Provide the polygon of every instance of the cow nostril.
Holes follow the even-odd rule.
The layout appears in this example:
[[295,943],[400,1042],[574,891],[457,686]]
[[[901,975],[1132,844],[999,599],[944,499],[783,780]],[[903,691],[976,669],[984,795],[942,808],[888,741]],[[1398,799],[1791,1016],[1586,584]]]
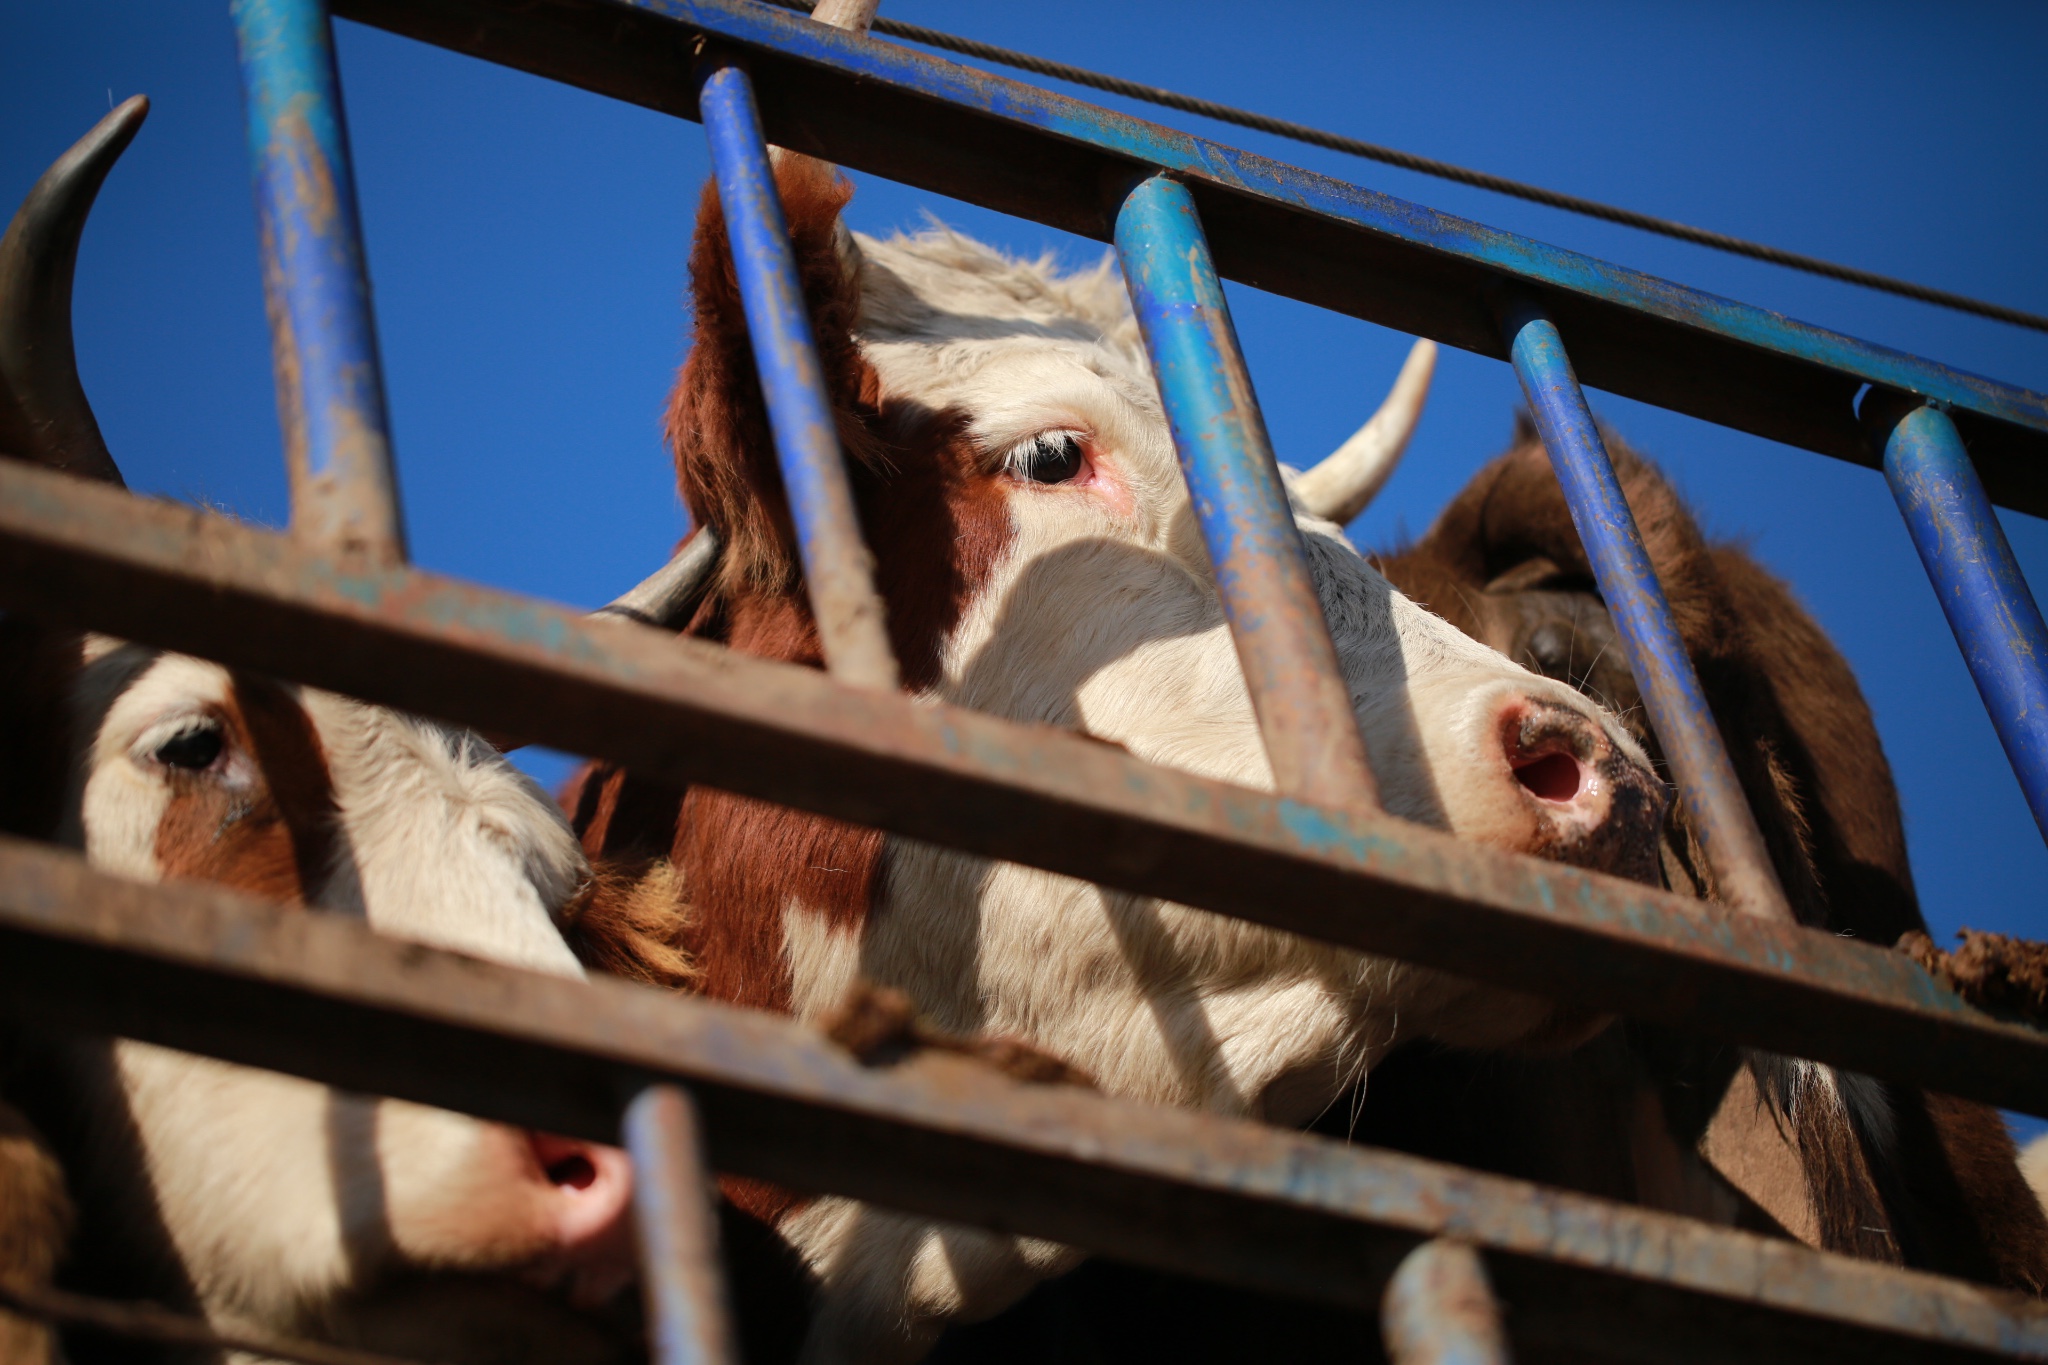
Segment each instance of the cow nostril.
[[1522,786],[1541,799],[1561,803],[1569,802],[1577,796],[1581,783],[1580,765],[1569,753],[1552,752],[1513,765],[1515,777]]
[[545,1173],[552,1184],[581,1190],[589,1188],[597,1179],[597,1171],[593,1162],[584,1154],[572,1154],[545,1166]]

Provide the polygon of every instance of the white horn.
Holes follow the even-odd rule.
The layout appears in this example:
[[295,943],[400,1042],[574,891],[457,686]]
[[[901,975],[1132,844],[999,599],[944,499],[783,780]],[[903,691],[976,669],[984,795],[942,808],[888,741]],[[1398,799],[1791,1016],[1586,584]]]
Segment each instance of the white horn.
[[625,594],[591,614],[618,616],[647,625],[680,631],[686,625],[707,592],[719,562],[720,546],[717,535],[707,526],[700,526],[664,567]]
[[1386,398],[1372,418],[1334,452],[1294,481],[1294,492],[1306,511],[1343,526],[1362,512],[1394,471],[1415,430],[1432,381],[1438,347],[1428,339],[1417,339]]

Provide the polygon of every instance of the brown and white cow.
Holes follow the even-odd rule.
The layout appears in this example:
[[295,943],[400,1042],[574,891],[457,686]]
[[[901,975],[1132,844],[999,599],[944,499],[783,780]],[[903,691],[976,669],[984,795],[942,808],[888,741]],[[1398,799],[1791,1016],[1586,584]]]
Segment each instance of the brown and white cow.
[[[1122,282],[1108,267],[1072,275],[1009,259],[945,230],[885,241],[847,236],[838,221],[850,191],[830,168],[792,156],[777,172],[906,689],[1016,719],[1062,726],[1122,745],[1141,758],[1255,788],[1272,777]],[[1484,1048],[1582,1037],[1592,1020],[1541,1002],[1140,896],[906,841],[706,789],[678,792],[600,767],[568,794],[589,854],[639,866],[671,902],[675,936],[709,995],[815,1020],[863,978],[905,992],[944,1030],[1012,1035],[1069,1061],[1119,1095],[1294,1123],[1312,1117],[1396,1042],[1424,1035]],[[1518,667],[1402,597],[1324,522],[1308,519],[1302,533],[1384,797],[1393,812],[1491,844],[1652,877],[1665,793],[1627,729],[1571,688]],[[817,665],[820,653],[803,592],[715,196],[707,192],[693,253],[696,340],[672,399],[668,424],[683,498],[724,547],[719,576],[688,630],[751,654]],[[989,1315],[1071,1258],[1061,1250],[827,1199],[736,1186],[730,1193],[795,1244],[822,1286],[806,1352],[811,1360],[914,1359],[949,1319]],[[1525,784],[1528,767],[1544,758],[1569,781]]]
[[[124,1040],[43,1036],[29,1019],[8,1021],[0,1155],[0,1274],[37,1281],[58,1273],[75,1289],[170,1303],[223,1324],[250,1325],[449,1361],[609,1361],[633,1342],[594,1315],[634,1278],[628,1225],[630,1173],[622,1152]],[[6,616],[0,632],[0,830],[74,846],[97,868],[146,881],[207,880],[310,911],[356,917],[378,931],[541,972],[581,975],[560,924],[589,871],[560,809],[491,747],[466,732],[184,656]],[[69,271],[87,205],[120,144],[90,139],[41,183],[0,249],[0,428],[10,455],[63,464],[45,434],[65,430],[96,446],[86,467],[113,470],[79,390],[69,367]],[[48,1346],[13,1321],[3,1327],[23,1352]],[[28,344],[42,348],[36,365],[10,367]]]
[[[2034,1196],[2048,1197],[2048,1138],[2037,1139],[2019,1163],[2001,1119],[1985,1107],[1625,1022],[1575,1050],[1544,1055],[1463,1051],[1424,1042],[1399,1050],[1313,1127],[1324,1133],[1806,1242],[1819,1247],[2039,1293],[2048,1288],[2048,1225]],[[1847,663],[1786,587],[1739,545],[1711,542],[1662,474],[1609,435],[1618,473],[1786,890],[1805,922],[1883,944],[1920,924],[1895,789],[1870,711]],[[1654,754],[1636,686],[1544,450],[1524,421],[1510,450],[1478,473],[1421,539],[1374,558],[1401,590],[1530,668],[1583,688],[1621,715]],[[1379,1325],[1368,1317],[1105,1262],[1093,1262],[995,1319],[948,1335],[934,1357],[948,1365],[1019,1359],[1234,1361],[1374,1358]],[[1681,807],[1673,806],[1664,835],[1664,879],[1681,894],[1712,896]],[[1329,489],[1305,477],[1293,485],[1303,503],[1350,517],[1361,504],[1331,504]]]

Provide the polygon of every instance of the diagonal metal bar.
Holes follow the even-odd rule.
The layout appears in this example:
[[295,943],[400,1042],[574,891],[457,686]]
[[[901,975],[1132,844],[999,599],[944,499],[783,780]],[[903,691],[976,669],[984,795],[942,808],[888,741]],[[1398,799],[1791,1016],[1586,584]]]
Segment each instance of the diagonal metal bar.
[[1910,534],[2037,823],[2048,838],[2048,629],[1952,419],[1942,409],[1875,393],[1865,403],[1866,416],[1882,448],[1885,474]]
[[1174,1271],[1372,1312],[1389,1275],[1420,1241],[1446,1235],[1482,1249],[1517,1343],[1601,1359],[1963,1361],[1994,1354],[2048,1361],[2048,1310],[2029,1298],[1413,1158],[1228,1119],[1110,1099],[1082,1088],[1017,1084],[967,1060],[933,1052],[888,1069],[865,1067],[793,1021],[611,980],[569,981],[379,937],[354,920],[261,904],[219,887],[138,884],[89,870],[75,854],[0,838],[0,999],[45,1026],[113,1033],[540,1129],[611,1140],[626,1102],[652,1084],[685,1085],[702,1106],[713,1168],[958,1221],[1044,1237]]
[[0,460],[0,604],[622,763],[667,780],[711,786],[1246,919],[1492,982],[2033,1112],[2048,1113],[2048,1034],[1983,1015],[1897,952],[1727,913],[1639,885],[1488,849],[1389,817],[1318,807],[1159,768],[1078,736],[836,683],[819,672],[737,656],[721,648],[408,569],[364,570],[314,555],[285,536]]
[[1866,382],[1947,402],[1995,503],[2048,516],[2048,397],[1856,339],[886,42],[849,35],[753,0],[336,0],[341,15],[688,119],[696,117],[689,51],[699,35],[746,47],[769,140],[849,166],[1106,241],[1122,191],[1134,174],[1159,170],[1185,181],[1195,199],[1222,276],[1502,360],[1507,359],[1492,305],[1504,288],[1533,294],[1573,339],[1574,360],[1583,383],[1867,466],[1878,464],[1851,407]]
[[747,73],[729,54],[713,52],[703,58],[699,99],[752,346],[827,665],[836,677],[854,685],[893,690],[899,676],[885,627],[884,608],[873,581],[871,557],[865,545],[779,197]]
[[406,549],[346,128],[326,0],[235,0],[231,7],[240,51],[280,416],[297,534],[332,552],[364,555],[375,563],[402,563]]
[[1117,217],[1116,246],[1279,790],[1319,804],[1377,809],[1377,791],[1364,744],[1265,425],[1194,204],[1184,185],[1155,175],[1132,186]]
[[622,1128],[633,1166],[636,1239],[639,1247],[643,1292],[652,1326],[655,1365],[730,1365],[736,1359],[714,1213],[715,1187],[704,1157],[704,1137],[697,1106],[684,1089],[659,1083],[642,1091],[626,1108]]
[[1795,921],[1698,679],[1557,328],[1538,306],[1517,302],[1502,314],[1513,364],[1594,571],[1603,600],[1613,614],[1634,676],[1722,900],[1743,912],[1788,924]]

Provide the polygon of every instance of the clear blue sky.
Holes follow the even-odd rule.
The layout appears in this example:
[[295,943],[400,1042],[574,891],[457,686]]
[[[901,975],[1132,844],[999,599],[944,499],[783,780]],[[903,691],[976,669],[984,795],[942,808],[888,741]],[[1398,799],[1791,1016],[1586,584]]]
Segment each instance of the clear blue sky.
[[[1074,3],[974,5],[884,0],[889,14],[2032,310],[2048,313],[2048,9],[2037,5],[1590,4]],[[697,126],[342,23],[339,42],[398,455],[416,558],[430,567],[580,605],[606,600],[660,563],[682,525],[656,430],[664,389],[682,352],[685,238],[707,161]],[[121,97],[149,93],[156,111],[104,193],[81,257],[76,322],[84,377],[116,455],[136,487],[280,523],[285,503],[227,0],[17,0],[0,20],[0,198],[11,207],[47,162]],[[1797,590],[1859,670],[1904,795],[1918,886],[1937,933],[1963,923],[2048,938],[2048,860],[1878,474],[1596,393],[1601,414],[1677,477],[1714,533],[1742,537]],[[2048,389],[2048,339],[1171,114],[1181,125],[1423,202],[2035,389]],[[1349,433],[1391,378],[1407,339],[1354,320],[1238,289],[1232,302],[1282,458],[1306,463]],[[1436,397],[1403,470],[1353,533],[1364,546],[1420,529],[1507,436],[1518,392],[1503,364],[1447,352]],[[1012,250],[1092,260],[1099,246],[862,176],[854,225],[878,232],[933,214]],[[2006,524],[2031,579],[2048,589],[2048,526],[2013,515]],[[552,779],[562,760],[531,760]]]

